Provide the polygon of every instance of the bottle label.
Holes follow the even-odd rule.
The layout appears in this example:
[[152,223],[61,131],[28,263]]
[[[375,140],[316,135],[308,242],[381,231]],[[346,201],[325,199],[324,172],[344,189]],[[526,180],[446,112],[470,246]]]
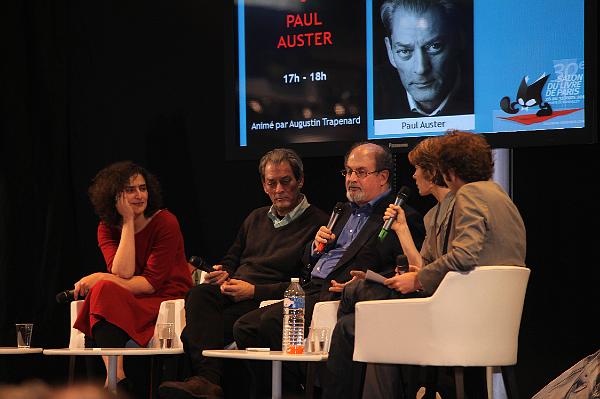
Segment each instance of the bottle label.
[[284,308],[293,309],[297,309],[304,308],[305,302],[305,301],[304,297],[293,297],[289,298],[284,298],[283,304]]

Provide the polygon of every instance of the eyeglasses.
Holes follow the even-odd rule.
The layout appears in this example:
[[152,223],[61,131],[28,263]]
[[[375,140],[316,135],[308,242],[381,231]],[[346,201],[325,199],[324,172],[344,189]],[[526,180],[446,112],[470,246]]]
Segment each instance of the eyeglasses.
[[367,177],[368,175],[380,172],[384,170],[377,170],[369,172],[368,172],[364,170],[355,170],[348,168],[346,169],[342,169],[340,172],[342,176],[346,177],[347,176],[351,176],[353,172],[354,173],[355,173],[358,179],[363,179]]

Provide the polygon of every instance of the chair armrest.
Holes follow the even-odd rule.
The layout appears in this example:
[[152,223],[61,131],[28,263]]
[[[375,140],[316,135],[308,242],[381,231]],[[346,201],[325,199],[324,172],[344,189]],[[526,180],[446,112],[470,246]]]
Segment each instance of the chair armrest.
[[332,333],[334,328],[337,321],[337,313],[340,301],[336,300],[337,301],[331,301],[317,302],[314,308],[311,323],[311,327],[324,327],[329,329],[330,334]]
[[[175,348],[184,348],[180,337],[182,331],[186,324],[185,313],[185,299],[174,299],[172,300],[166,300],[161,303],[157,317],[156,324],[161,323],[174,323],[174,328],[175,332],[172,347]],[[160,343],[158,337],[158,332],[155,324],[154,334],[148,345],[149,348],[160,348]]]
[[83,306],[84,302],[83,300],[78,300],[70,302],[70,331],[69,348],[73,349],[85,347],[85,335],[80,331],[74,328],[72,328]]
[[284,299],[277,299],[273,300],[265,300],[261,301],[260,305],[259,306],[260,308],[271,305],[272,304],[282,301]]

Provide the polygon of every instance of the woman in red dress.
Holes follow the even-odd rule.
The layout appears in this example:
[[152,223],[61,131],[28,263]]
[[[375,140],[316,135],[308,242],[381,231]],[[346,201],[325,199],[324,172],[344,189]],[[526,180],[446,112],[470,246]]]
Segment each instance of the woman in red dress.
[[[166,209],[161,209],[160,187],[156,178],[143,168],[129,161],[113,163],[97,173],[89,189],[89,196],[100,221],[98,228],[98,243],[106,262],[108,272],[93,273],[77,281],[74,286],[74,297],[85,296],[85,303],[73,327],[85,333],[87,343],[91,337],[96,347],[124,347],[127,341],[132,340],[141,346],[146,346],[151,338],[161,302],[165,300],[184,297],[192,284],[184,249],[184,240],[176,217]],[[118,357],[117,382],[125,378],[122,357]],[[104,358],[105,367],[108,361]]]

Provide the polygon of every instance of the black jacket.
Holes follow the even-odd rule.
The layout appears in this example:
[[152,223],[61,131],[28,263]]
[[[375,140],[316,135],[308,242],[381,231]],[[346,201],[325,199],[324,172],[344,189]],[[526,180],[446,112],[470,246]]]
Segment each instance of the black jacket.
[[[395,233],[390,232],[383,241],[379,240],[378,236],[383,224],[383,215],[389,204],[395,202],[395,195],[392,193],[377,202],[369,218],[357,236],[352,242],[337,264],[324,281],[318,282],[308,282],[303,286],[307,296],[319,292],[319,301],[338,299],[339,294],[328,292],[329,281],[333,279],[339,282],[344,282],[351,279],[350,271],[370,269],[379,272],[394,270],[396,256],[403,253],[398,239]],[[417,248],[421,246],[425,233],[422,216],[415,210],[407,205],[403,205],[408,225]],[[346,203],[342,214],[333,229],[333,233],[338,237],[353,211],[350,203]],[[310,242],[305,249],[303,260],[307,276],[318,259],[311,258],[311,250],[312,242]],[[336,242],[332,242],[325,248],[325,252],[334,247]]]

